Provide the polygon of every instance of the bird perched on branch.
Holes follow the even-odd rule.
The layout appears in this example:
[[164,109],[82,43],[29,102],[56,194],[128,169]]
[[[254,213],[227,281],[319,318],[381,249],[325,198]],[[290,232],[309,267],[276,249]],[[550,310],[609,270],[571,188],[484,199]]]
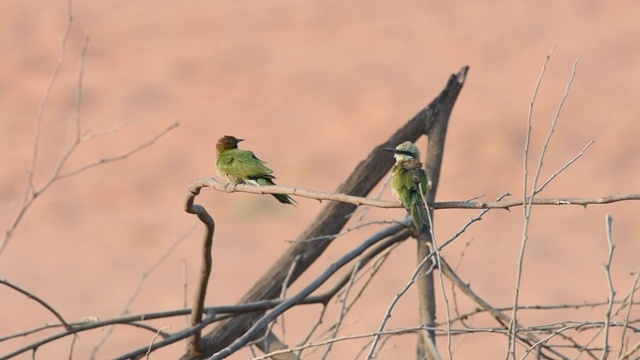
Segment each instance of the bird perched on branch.
[[[217,159],[216,164],[219,174],[228,180],[231,184],[250,184],[260,186],[276,185],[272,180],[276,177],[272,175],[273,171],[265,165],[266,163],[257,158],[253,152],[238,148],[238,143],[245,140],[236,138],[232,136],[224,136],[218,142],[216,146],[217,152]],[[285,194],[272,194],[278,201],[284,204],[291,204],[295,206],[295,201],[289,196]]]
[[428,180],[420,159],[420,152],[417,146],[410,141],[406,141],[394,148],[383,148],[382,150],[393,152],[396,163],[392,169],[391,187],[393,191],[399,199],[404,207],[410,212],[417,230],[421,232],[423,227],[429,223],[426,205],[424,201],[428,190]]

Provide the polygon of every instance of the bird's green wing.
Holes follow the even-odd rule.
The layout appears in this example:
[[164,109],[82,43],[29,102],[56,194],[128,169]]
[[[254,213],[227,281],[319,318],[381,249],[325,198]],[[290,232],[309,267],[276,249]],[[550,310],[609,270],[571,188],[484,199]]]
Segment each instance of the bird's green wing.
[[[426,175],[423,169],[409,167],[408,169],[404,167],[395,171],[396,176],[392,177],[392,185],[404,207],[410,212],[419,231],[423,225],[428,224],[428,217],[426,207],[423,200],[423,196],[419,193],[421,189],[426,199],[426,194],[428,190],[428,183]],[[395,165],[399,167],[404,165]]]
[[[427,207],[425,202],[428,191],[428,180],[425,171],[421,168],[415,170],[414,175],[413,173],[415,184],[420,187],[413,193],[414,199],[414,204],[411,211],[412,216],[417,229],[421,232],[424,225],[429,223],[429,217]],[[422,195],[420,192],[421,189]]]
[[[398,168],[393,171],[394,175],[392,178],[392,187],[397,194],[402,204],[405,208],[409,209],[412,204],[415,203],[416,197],[418,194],[418,186],[412,172],[403,168]],[[400,165],[396,165],[396,167],[402,167],[401,163]]]
[[220,170],[225,173],[244,180],[248,180],[262,178],[273,178],[272,173],[273,171],[265,165],[266,163],[257,158],[253,153],[253,152],[241,149],[230,149],[219,155],[218,162],[217,164]]

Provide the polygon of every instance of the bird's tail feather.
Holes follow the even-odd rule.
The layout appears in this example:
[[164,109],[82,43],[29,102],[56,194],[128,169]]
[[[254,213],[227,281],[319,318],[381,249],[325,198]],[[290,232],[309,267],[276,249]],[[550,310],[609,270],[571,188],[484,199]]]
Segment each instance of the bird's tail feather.
[[[276,198],[280,203],[286,204],[290,204],[295,206],[296,201],[292,198],[289,196],[285,194],[272,194],[272,196]],[[267,178],[260,178],[255,181],[259,184],[257,185],[266,186],[272,186],[276,185],[271,179]]]
[[286,204],[290,204],[295,206],[296,201],[292,198],[289,196],[285,194],[272,194],[272,196],[276,198],[280,203]]
[[411,213],[414,223],[418,231],[422,232],[424,226],[429,224],[429,218],[426,207],[420,201],[415,204],[412,208]]

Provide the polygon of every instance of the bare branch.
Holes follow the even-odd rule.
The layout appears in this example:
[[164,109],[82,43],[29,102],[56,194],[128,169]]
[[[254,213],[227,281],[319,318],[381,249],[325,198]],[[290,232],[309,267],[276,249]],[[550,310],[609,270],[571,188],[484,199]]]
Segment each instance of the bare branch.
[[625,360],[630,358],[636,351],[640,350],[640,341],[638,341],[635,345],[624,354],[621,356],[620,356],[618,360]]
[[35,175],[40,139],[40,132],[45,110],[53,87],[64,62],[67,41],[73,19],[71,10],[72,2],[68,0],[68,19],[67,26],[61,40],[60,57],[47,87],[37,115],[34,131],[34,145],[26,183],[23,193],[23,203],[5,232],[0,248],[1,255],[24,216],[36,199],[52,185],[61,179],[72,176],[99,165],[124,159],[151,145],[169,131],[179,124],[175,123],[152,139],[121,155],[96,161],[65,173],[60,174],[68,159],[83,141],[80,124],[80,113],[85,60],[89,41],[89,36],[85,36],[80,56],[80,67],[78,75],[78,81],[74,115],[69,124],[71,139],[65,148],[52,173],[47,181],[37,189],[33,181]]
[[152,145],[169,132],[178,126],[179,126],[179,122],[175,122],[164,129],[145,142],[140,144],[133,148],[119,155],[111,157],[103,158],[99,160],[92,162],[88,163],[70,171],[59,175],[58,179],[61,179],[75,175],[97,166],[113,162],[123,160]]
[[149,360],[149,359],[151,352],[152,347],[156,339],[159,337],[163,330],[171,328],[169,327],[171,326],[166,326],[161,328],[156,332],[156,333],[152,339],[152,340],[145,355],[147,360]]
[[[527,204],[528,182],[528,167],[529,149],[531,141],[533,112],[536,98],[540,87],[549,61],[553,53],[554,49],[553,48],[544,61],[543,66],[538,79],[529,105],[529,109],[527,117],[527,127],[525,144],[524,149],[524,161],[523,190],[523,198],[522,203]],[[509,354],[512,353],[515,360],[515,332],[516,324],[512,325],[513,332],[509,339],[505,356],[505,360],[509,359]],[[526,242],[528,223],[528,212],[526,208],[523,210],[525,218],[525,229],[523,232],[523,249]],[[514,303],[514,311],[512,319],[514,319],[517,311],[518,288],[516,286],[516,293]],[[533,187],[535,191],[535,183]],[[533,201],[533,197],[529,200]],[[520,283],[518,279],[516,283]]]
[[[170,246],[149,268],[142,273],[136,287],[124,306],[119,316],[124,316],[129,313],[129,310],[136,299],[141,292],[144,284],[146,280],[174,251],[191,233],[195,229],[195,225],[188,229],[170,245]],[[115,326],[109,326],[101,338],[93,348],[89,357],[91,359],[95,358],[96,354],[104,345],[115,329]]]
[[320,276],[299,292],[276,307],[270,312],[255,322],[252,327],[232,344],[211,356],[210,360],[219,360],[227,357],[234,353],[248,343],[262,330],[272,321],[285,311],[301,301],[318,288],[330,277],[337,271],[370,247],[374,245],[378,242],[401,231],[404,227],[399,225],[395,225],[389,227],[367,239],[358,246],[340,258],[326,269]]
[[[433,124],[435,117],[433,110],[449,102],[455,102],[462,85],[457,74],[453,74],[450,78],[441,94],[381,144],[374,148],[366,158],[358,164],[352,173],[338,188],[335,192],[358,196],[364,196],[370,192],[388,172],[393,163],[393,158],[381,152],[380,148],[395,146],[403,141],[415,141]],[[277,296],[280,290],[276,284],[280,284],[286,275],[289,265],[296,254],[302,254],[302,260],[292,278],[294,282],[324,251],[331,243],[334,237],[329,237],[323,240],[308,242],[296,242],[270,267],[239,302],[247,302],[263,299],[271,299]],[[304,239],[335,235],[341,231],[356,207],[352,204],[333,202],[326,205],[317,217],[298,239]],[[205,354],[209,355],[226,347],[243,334],[259,319],[261,314],[254,313],[236,317],[215,328],[203,338]],[[182,359],[193,359],[190,355],[184,354]],[[466,66],[460,72],[466,72]]]
[[[637,288],[638,281],[640,280],[640,270],[636,271],[636,275],[632,284],[631,289],[627,297],[624,301],[625,303],[628,298],[627,312],[624,321],[624,325],[628,324],[629,322],[631,311],[633,307],[634,303],[634,295]],[[620,342],[620,347],[618,357],[620,358],[622,357],[622,353],[624,346],[625,340],[625,336],[627,328],[628,327],[624,326],[622,332]]]
[[605,315],[604,340],[603,351],[601,359],[605,360],[609,353],[609,335],[611,319],[611,315],[616,292],[614,291],[613,282],[611,274],[611,267],[613,255],[615,247],[612,236],[612,225],[613,219],[611,214],[606,214],[606,225],[607,239],[609,250],[607,261],[604,266],[609,290],[609,304]]
[[117,360],[126,360],[133,359],[151,352],[186,338],[200,331],[205,327],[210,324],[215,316],[215,312],[207,313],[207,317],[195,327],[189,328],[174,334],[167,338],[159,342],[128,353],[120,356],[115,359]]
[[[516,346],[515,342],[517,323],[517,313],[521,282],[523,270],[525,252],[528,240],[528,232],[532,209],[533,207],[531,203],[536,194],[536,189],[543,165],[547,149],[554,132],[562,110],[564,103],[567,98],[576,73],[577,59],[573,67],[571,76],[569,80],[563,97],[561,100],[542,149],[536,172],[534,178],[530,197],[529,198],[529,204],[523,208],[524,222],[520,253],[518,259],[517,266],[516,281],[514,293],[514,302],[513,311],[509,326],[512,331],[508,344],[505,359],[508,359],[510,353],[514,360],[516,357]],[[532,110],[540,83],[551,55],[551,52],[546,58],[531,104],[529,115],[527,121],[528,126],[527,131],[527,140],[525,145],[523,198],[526,202],[527,191],[528,163],[528,157],[530,138],[532,129],[531,125],[532,117]]]
[[27,179],[27,184],[25,187],[25,203],[29,196],[27,188],[33,188],[33,178],[35,174],[36,165],[39,152],[41,125],[44,117],[44,113],[47,107],[52,90],[56,82],[65,60],[66,50],[66,45],[71,29],[73,21],[72,5],[72,1],[68,0],[67,5],[67,20],[66,25],[60,40],[59,56],[44,93],[43,98],[40,103],[34,129],[34,137],[32,149],[33,149]]
[[[446,277],[475,302],[494,316],[498,322],[507,328],[506,333],[508,334],[512,334],[513,330],[509,328],[507,324],[511,323],[511,319],[505,314],[494,307],[471,290],[471,288],[463,281],[458,276],[444,260],[441,269],[441,270]],[[530,345],[541,342],[533,333],[525,333],[523,338],[520,337],[518,331],[516,331],[516,336],[512,341],[521,340]],[[549,351],[562,358],[567,359],[563,355],[549,347],[543,343],[541,343],[543,347],[547,347]]]
[[66,329],[70,329],[70,326],[58,312],[51,306],[46,302],[39,297],[24,289],[4,279],[0,279],[0,283],[13,289],[21,293],[31,299],[37,302],[44,307],[56,317]]
[[[204,207],[195,203],[195,198],[199,193],[201,189],[197,188],[192,190],[187,200],[185,207],[185,211],[191,214],[195,214],[206,227],[206,233],[203,241],[202,252],[202,262],[201,266],[200,277],[193,302],[193,308],[190,322],[193,327],[197,327],[202,321],[203,311],[208,283],[212,268],[212,253],[213,238],[215,231],[215,224],[214,220]],[[195,331],[189,340],[188,347],[188,352],[192,354],[201,354],[200,342],[201,336],[200,331]]]
[[524,170],[523,183],[523,197],[526,197],[528,192],[528,165],[529,149],[531,141],[533,112],[535,103],[539,89],[541,85],[544,75],[546,72],[547,65],[555,49],[554,47],[547,56],[544,62],[539,76],[535,86],[531,101],[530,101],[528,113],[527,118],[527,127],[525,144],[524,151]]
[[640,194],[618,194],[599,197],[581,198],[532,198],[528,197],[523,200],[509,200],[490,202],[438,202],[431,205],[434,209],[508,209],[513,207],[522,206],[526,204],[537,205],[577,205],[585,207],[588,205],[597,205],[608,204],[623,201],[635,201],[640,200]]
[[358,339],[376,336],[395,335],[414,333],[423,330],[433,330],[422,326],[414,327],[393,330],[389,330],[382,332],[371,333],[351,335],[333,338],[314,343],[311,343],[285,350],[273,352],[259,357],[252,358],[251,360],[263,360],[268,359],[275,355],[297,351],[301,351],[308,348],[322,346],[348,340]]
[[568,162],[556,172],[549,177],[535,192],[536,194],[541,192],[551,181],[576,161],[585,154],[586,150],[596,141],[592,140],[572,159]]
[[198,178],[189,185],[190,192],[194,188],[211,187],[219,191],[230,193],[239,192],[243,192],[255,194],[286,194],[314,199],[337,201],[358,205],[365,205],[384,208],[397,208],[401,207],[400,201],[394,201],[380,200],[343,194],[317,191],[304,189],[296,187],[280,186],[257,186],[246,184],[237,184],[235,185],[218,181],[212,178]]
[[[264,353],[271,353],[275,351],[282,351],[290,348],[274,334],[273,331],[268,331],[262,340],[256,344]],[[299,360],[300,358],[292,353],[288,352],[286,353],[281,353],[273,356],[271,360]]]
[[[430,107],[429,111],[433,114],[434,120],[431,126],[426,128],[426,132],[428,139],[424,168],[429,180],[429,190],[426,203],[433,202],[437,193],[445,149],[446,136],[452,112],[457,99],[457,93],[461,91],[469,71],[469,67],[465,66],[458,73],[451,76],[451,80],[457,82],[457,86],[453,90],[456,96],[441,94],[440,96],[446,100],[439,102],[439,106]],[[421,323],[431,326],[435,323],[436,307],[435,287],[433,273],[426,273],[418,279],[417,288],[419,305],[418,310]],[[416,258],[419,263],[428,256],[429,252],[437,248],[434,242],[432,222],[428,231],[422,231],[418,229]],[[418,351],[424,354],[428,360],[434,360],[440,358],[435,345],[435,331],[421,332],[417,345]],[[434,214],[429,214],[432,221]]]
[[[319,300],[324,305],[318,320],[302,343],[308,343],[314,333],[320,325],[326,311],[328,301],[332,298],[347,284],[351,281],[351,275],[356,265],[359,269],[363,269],[366,264],[384,251],[387,251],[382,255],[382,259],[377,260],[373,266],[374,270],[367,281],[363,286],[360,291],[347,307],[346,312],[350,310],[372,279],[386,257],[393,248],[401,242],[407,239],[410,235],[410,231],[406,228],[395,235],[390,237],[382,242],[362,256],[350,271],[346,274],[329,290],[323,294],[311,296],[304,300],[311,301]],[[406,224],[409,224],[409,219],[406,219]]]
[[[396,295],[390,304],[384,316],[381,324],[372,343],[368,354],[366,358],[368,360],[374,358],[376,348],[387,322],[391,317],[391,315],[397,303],[418,279],[418,277],[432,272],[436,265],[435,262],[425,271],[423,269],[427,262],[433,258],[436,252],[431,252],[419,263],[410,278],[408,282]],[[429,347],[437,352],[431,355],[436,358],[440,358],[434,345]],[[427,341],[432,341],[428,338],[427,336]]]
[[[338,319],[333,327],[333,332],[330,338],[336,338],[343,322],[347,310],[346,306],[349,293],[355,281],[357,272],[360,270],[360,262],[356,262],[353,268],[352,267],[350,278],[341,302],[342,304],[338,318]],[[333,343],[329,343],[327,347],[325,352],[321,360],[326,360],[331,350]]]
[[82,142],[86,142],[96,138],[100,137],[114,133],[131,125],[139,121],[139,120],[136,119],[132,120],[127,120],[117,124],[109,128],[98,131],[87,131],[82,135],[81,140]]
[[[449,359],[453,359],[451,344],[451,321],[449,302],[444,283],[442,272],[438,272],[442,294],[445,304],[445,312],[447,323],[447,350]],[[441,259],[440,253],[433,228],[432,211],[427,211],[427,213],[429,224],[429,231],[432,245],[435,253],[436,263],[438,268],[440,267]],[[419,185],[420,191],[419,192],[425,205],[427,201],[424,197],[424,193],[420,183]],[[431,350],[430,353],[437,356],[439,355],[435,349],[435,343],[434,345],[434,350]],[[432,320],[435,320],[435,314],[434,314]],[[421,351],[425,351],[425,349],[420,349]],[[435,302],[435,294],[433,300]]]
[[[324,192],[296,187],[280,186],[257,186],[245,184],[234,185],[221,182],[213,178],[200,178],[193,181],[189,186],[190,192],[197,188],[210,187],[216,190],[229,193],[240,192],[256,194],[280,194],[295,195],[312,199],[337,201],[359,205],[364,205],[381,208],[403,208],[399,200],[382,200],[336,193]],[[502,200],[487,202],[465,201],[450,201],[429,203],[429,207],[435,210],[450,209],[509,209],[527,204],[538,205],[575,205],[580,206],[609,204],[624,201],[635,201],[640,200],[640,194],[617,194],[598,197],[572,198],[551,198],[527,197],[523,199]],[[512,195],[506,192],[506,196]]]

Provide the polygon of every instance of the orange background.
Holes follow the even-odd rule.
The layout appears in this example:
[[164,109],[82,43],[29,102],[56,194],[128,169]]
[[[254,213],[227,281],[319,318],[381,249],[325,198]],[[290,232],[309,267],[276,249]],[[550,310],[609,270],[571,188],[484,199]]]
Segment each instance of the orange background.
[[[550,145],[540,179],[544,181],[595,139],[585,156],[559,176],[540,195],[546,197],[590,197],[639,192],[640,3],[633,1],[444,2],[242,1],[140,2],[120,1],[78,1],[73,4],[73,22],[62,67],[44,114],[34,186],[47,182],[62,153],[76,102],[81,47],[86,33],[90,38],[84,66],[80,120],[83,132],[96,133],[133,120],[134,124],[84,143],[72,155],[62,172],[128,151],[178,120],[181,125],[153,145],[125,160],[100,166],[54,184],[32,205],[0,258],[0,276],[42,297],[71,322],[90,316],[106,319],[119,316],[144,274],[188,230],[185,240],[146,278],[129,314],[176,309],[190,304],[199,269],[202,226],[183,210],[188,184],[198,177],[216,176],[214,143],[222,135],[235,135],[274,169],[278,184],[328,191],[335,189],[366,154],[440,93],[450,74],[469,64],[471,70],[450,122],[438,200],[463,200],[484,194],[489,201],[507,192],[522,197],[523,153],[528,108],[545,56],[555,47],[534,108],[530,175],[534,171],[541,148],[577,57],[577,74]],[[637,202],[581,207],[536,207],[533,212],[522,282],[521,303],[542,305],[607,301],[609,294],[603,266],[607,256],[605,213],[614,215],[613,237],[616,244],[612,272],[618,300],[627,295],[640,264],[638,206]],[[6,229],[19,209],[32,149],[35,119],[58,55],[67,16],[66,1],[12,1],[1,2],[0,63],[0,224]],[[297,207],[282,206],[269,196],[226,194],[207,189],[198,199],[216,219],[213,272],[206,305],[231,304],[240,298],[321,210],[322,203],[301,198]],[[498,307],[511,305],[523,226],[522,208],[492,212],[442,252],[454,265],[469,241],[458,274],[489,302]],[[413,241],[407,241],[394,251],[343,326],[340,335],[375,332],[395,294],[406,285],[416,264]],[[57,321],[42,307],[7,287],[0,287],[0,336]],[[503,358],[507,338],[498,334],[476,334],[454,337],[451,345],[454,358]],[[338,239],[290,291],[300,289],[337,258],[380,227],[371,226]],[[95,356],[109,358],[148,344],[154,333],[121,325]],[[605,307],[590,310],[521,312],[521,322],[530,326],[566,320],[603,321]],[[296,345],[319,315],[319,306],[297,309],[287,316],[285,342]],[[444,243],[478,211],[445,210],[436,212],[436,238]],[[412,290],[399,303],[389,323],[389,329],[418,325],[415,294]],[[404,335],[387,341],[379,359],[413,358],[416,335]],[[73,358],[86,359],[107,329],[80,334]],[[70,337],[38,349],[38,359],[58,359],[69,352]],[[373,210],[351,221],[349,228],[368,221],[403,218],[403,210]],[[336,343],[331,358],[355,358],[367,340]],[[177,358],[185,348],[180,343],[155,353],[152,358]],[[152,325],[179,331],[187,321],[181,318],[153,321]],[[0,355],[37,339],[33,336],[0,344]],[[468,325],[480,328],[498,326],[490,317],[469,319]],[[322,326],[335,322],[340,304],[332,304]],[[438,321],[446,320],[443,298],[438,299]],[[462,313],[475,308],[458,293]],[[617,330],[611,336],[616,355],[621,333]],[[453,314],[453,299],[449,283],[444,283]],[[441,337],[438,346],[446,354],[446,338]],[[250,357],[245,349],[231,358]],[[382,198],[393,198],[387,188]]]

